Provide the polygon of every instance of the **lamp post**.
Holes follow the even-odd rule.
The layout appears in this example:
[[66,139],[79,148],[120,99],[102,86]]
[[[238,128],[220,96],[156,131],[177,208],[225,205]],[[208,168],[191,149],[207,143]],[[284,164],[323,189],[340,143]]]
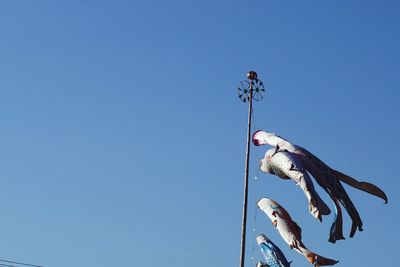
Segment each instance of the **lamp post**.
[[250,71],[247,75],[247,79],[240,82],[238,89],[238,97],[244,102],[249,102],[248,113],[247,138],[246,149],[245,167],[244,184],[243,210],[242,217],[241,242],[240,267],[244,267],[245,259],[246,231],[247,219],[248,195],[249,159],[250,155],[250,145],[252,116],[253,104],[253,100],[259,101],[263,98],[263,94],[265,91],[264,86],[262,81],[258,79],[256,71]]

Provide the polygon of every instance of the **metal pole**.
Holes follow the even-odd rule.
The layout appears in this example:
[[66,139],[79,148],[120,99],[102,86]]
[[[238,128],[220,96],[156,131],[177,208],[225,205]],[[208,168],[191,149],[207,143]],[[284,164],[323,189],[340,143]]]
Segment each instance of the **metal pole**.
[[251,125],[252,111],[253,89],[251,84],[250,86],[250,94],[249,101],[248,120],[247,137],[246,154],[245,167],[244,186],[244,193],[243,204],[242,225],[241,246],[240,263],[240,267],[244,267],[245,263],[245,254],[246,232],[247,217],[248,195],[248,185],[249,167],[250,147],[250,143]]

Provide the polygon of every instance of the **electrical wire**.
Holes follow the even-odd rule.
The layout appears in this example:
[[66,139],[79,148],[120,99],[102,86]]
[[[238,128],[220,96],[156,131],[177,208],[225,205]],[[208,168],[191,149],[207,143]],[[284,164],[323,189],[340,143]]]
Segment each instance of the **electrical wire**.
[[[0,259],[0,262],[2,262],[14,264],[25,266],[36,267],[45,267],[41,265],[29,264],[31,263],[25,263],[13,261],[8,260]],[[0,263],[0,266],[8,266],[17,267],[15,266],[9,265]]]

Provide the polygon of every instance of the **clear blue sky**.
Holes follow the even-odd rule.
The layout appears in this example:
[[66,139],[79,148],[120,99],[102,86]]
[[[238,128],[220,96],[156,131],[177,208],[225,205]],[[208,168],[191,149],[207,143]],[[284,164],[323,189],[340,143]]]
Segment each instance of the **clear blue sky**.
[[[305,244],[320,254],[340,260],[339,266],[394,266],[399,236],[399,136],[400,2],[395,0],[311,1],[246,0],[196,1],[92,1],[0,1],[0,189],[0,257],[60,267],[79,266],[133,266],[194,267],[239,266],[241,212],[246,118],[247,107],[237,99],[236,86],[249,70],[256,70],[268,89],[267,97],[255,106],[255,127],[275,132],[309,149],[332,166],[357,178],[375,183],[384,189],[389,197],[389,204],[384,206],[381,200],[352,189],[348,189],[364,221],[364,232],[333,245],[326,242],[332,217],[326,217],[321,225],[308,214],[306,201],[300,189],[292,183],[265,174],[261,174],[256,195],[252,182],[247,266],[254,266],[250,260],[255,197],[269,196],[285,206],[302,228]],[[310,266],[301,256],[287,248],[266,217],[258,213],[257,232],[266,234],[279,245],[294,267]],[[250,176],[256,175],[257,159],[267,148],[253,148]],[[350,225],[346,215],[345,232],[348,237]],[[262,259],[258,249],[254,253],[256,260]]]

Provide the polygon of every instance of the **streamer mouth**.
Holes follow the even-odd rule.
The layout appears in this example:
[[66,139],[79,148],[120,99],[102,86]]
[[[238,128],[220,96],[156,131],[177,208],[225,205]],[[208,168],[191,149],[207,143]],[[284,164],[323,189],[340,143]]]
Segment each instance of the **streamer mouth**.
[[256,243],[257,241],[258,245],[262,244],[262,243],[270,241],[264,234],[259,234],[256,238]]
[[258,136],[261,131],[262,133],[262,130],[258,130],[253,134],[252,139],[252,141],[254,145],[259,146],[263,145],[264,144],[262,140],[258,139]]
[[260,235],[256,237],[256,241],[258,245],[259,245],[264,242],[265,238],[264,240],[263,235]]

